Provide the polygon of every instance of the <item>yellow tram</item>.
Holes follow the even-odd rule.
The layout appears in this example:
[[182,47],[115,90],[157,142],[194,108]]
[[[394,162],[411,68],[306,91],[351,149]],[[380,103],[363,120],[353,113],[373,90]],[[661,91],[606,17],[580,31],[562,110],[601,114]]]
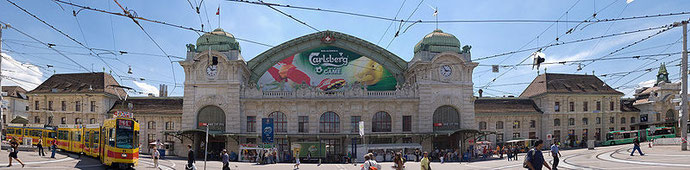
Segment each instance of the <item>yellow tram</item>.
[[39,139],[43,139],[43,146],[48,147],[55,141],[57,146],[61,150],[89,156],[99,158],[104,165],[117,167],[123,169],[138,165],[139,151],[139,135],[140,125],[132,117],[131,113],[127,113],[117,112],[118,117],[104,120],[103,125],[96,124],[76,125],[60,124],[57,128],[43,125],[21,124],[9,124],[7,130],[7,140],[12,139],[21,143],[23,139],[31,138],[31,143],[34,145],[38,144]]

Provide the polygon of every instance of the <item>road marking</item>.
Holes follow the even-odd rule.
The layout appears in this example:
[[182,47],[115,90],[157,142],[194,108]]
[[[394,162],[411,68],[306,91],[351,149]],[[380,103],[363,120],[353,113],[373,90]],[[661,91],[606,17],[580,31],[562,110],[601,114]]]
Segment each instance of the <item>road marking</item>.
[[[43,161],[26,162],[24,163],[27,165],[39,164],[50,163],[61,162],[70,160],[74,160],[74,159],[69,157],[65,157],[65,158],[55,160]],[[10,164],[8,163],[3,163],[5,164],[0,164],[0,166],[6,166]]]
[[[159,169],[164,169],[169,170],[167,169],[173,170],[175,169],[167,165],[163,165],[159,163]],[[150,165],[153,167],[155,165],[151,162],[145,161],[141,159],[140,158],[140,163],[142,163]]]
[[608,161],[615,162],[625,163],[634,164],[646,165],[657,166],[665,166],[684,167],[690,167],[690,165],[688,164],[680,164],[666,163],[652,162],[648,162],[634,161],[624,160],[612,157],[612,155],[616,153],[616,151],[611,151],[610,154],[602,154],[597,156],[597,158]]

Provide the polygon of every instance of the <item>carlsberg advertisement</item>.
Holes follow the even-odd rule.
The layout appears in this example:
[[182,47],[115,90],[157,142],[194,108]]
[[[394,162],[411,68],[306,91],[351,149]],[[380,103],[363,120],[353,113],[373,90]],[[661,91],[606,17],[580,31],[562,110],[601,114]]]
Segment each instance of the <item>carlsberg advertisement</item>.
[[347,50],[332,46],[324,46],[295,54],[280,61],[272,67],[259,79],[258,84],[263,91],[292,91],[301,88],[315,88],[324,91],[340,91],[352,88],[355,84],[364,85],[367,90],[378,91],[394,90],[397,82],[394,76],[380,64],[366,57]]

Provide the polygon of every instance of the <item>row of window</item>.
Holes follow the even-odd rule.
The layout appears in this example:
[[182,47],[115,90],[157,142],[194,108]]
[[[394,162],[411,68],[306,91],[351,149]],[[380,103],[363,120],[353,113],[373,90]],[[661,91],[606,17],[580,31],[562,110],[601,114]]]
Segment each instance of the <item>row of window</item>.
[[[170,121],[169,121],[165,123],[165,130],[174,130],[174,122]],[[148,122],[147,123],[147,128],[150,129],[156,129],[156,122],[154,121],[150,121]]]
[[[589,111],[589,102],[585,101],[583,101],[582,106],[582,111],[586,112]],[[555,102],[554,105],[554,110],[555,112],[559,112],[561,111],[560,102]],[[602,106],[601,101],[596,101],[595,111],[601,111]],[[569,102],[569,110],[570,112],[574,112],[575,110],[575,102]],[[609,105],[609,110],[612,111],[614,110],[615,106],[615,102],[613,101],[611,101]]]
[[[487,128],[487,123],[483,121],[481,122],[479,122],[479,130],[486,130]],[[503,121],[499,121],[497,122],[496,123],[496,129],[503,129],[504,127],[504,123]],[[513,129],[519,129],[520,127],[520,121],[515,120],[514,122],[513,120]],[[529,123],[529,127],[532,128],[536,128],[536,121],[534,120],[530,120]]]
[[[75,118],[74,120],[74,124],[82,124],[84,123],[81,118]],[[36,124],[40,124],[41,122],[41,120],[39,116],[35,116],[34,119],[34,123]],[[67,122],[66,117],[62,117],[61,120],[60,124],[67,124]],[[53,118],[51,115],[48,119],[47,124],[53,124]],[[94,124],[96,123],[96,119],[95,118],[91,118],[90,120],[89,118],[89,124]]]
[[[81,111],[81,102],[79,101],[75,101],[74,103],[74,107],[75,111]],[[53,105],[53,101],[48,101],[48,103],[47,108],[43,108],[50,111],[55,111]],[[95,112],[96,108],[96,101],[90,101],[90,110],[91,112]],[[61,107],[60,111],[67,111],[67,101],[61,101]],[[34,101],[34,110],[40,110],[40,102],[38,101]]]
[[[568,125],[570,126],[574,126],[575,124],[575,119],[573,118],[569,118],[568,121]],[[561,126],[561,123],[560,119],[554,119],[553,126]],[[582,118],[582,125],[588,125],[589,123],[589,119],[587,118]],[[621,117],[620,120],[621,125],[626,123],[626,117]],[[601,119],[600,117],[596,117],[595,122],[597,124],[601,124]],[[609,121],[612,125],[613,124],[615,123],[615,119],[614,117],[610,117]],[[630,123],[636,123],[636,118],[634,117],[630,117]]]
[[[340,133],[340,118],[337,113],[328,111],[322,114],[319,120],[319,133]],[[386,112],[376,112],[372,119],[372,132],[391,132],[392,126],[392,120],[390,115]],[[275,132],[282,133],[286,133],[288,124],[287,117],[283,112],[272,112],[268,117],[273,119]],[[309,133],[309,116],[298,116],[298,133]],[[256,116],[247,116],[246,121],[246,126],[247,132],[256,132],[257,120]],[[350,116],[350,123],[352,128],[349,132],[358,133],[359,131],[359,127],[358,123],[362,120],[361,116]],[[403,116],[403,132],[411,132],[412,116]]]

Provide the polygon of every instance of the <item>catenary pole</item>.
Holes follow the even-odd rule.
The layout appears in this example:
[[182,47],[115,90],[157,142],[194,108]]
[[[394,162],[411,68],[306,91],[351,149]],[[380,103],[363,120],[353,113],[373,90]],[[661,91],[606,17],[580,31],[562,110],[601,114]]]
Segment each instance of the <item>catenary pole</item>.
[[[2,30],[4,26],[2,25],[0,25],[0,93],[2,92],[1,80],[2,80],[1,72],[2,54],[1,56],[2,50]],[[0,94],[0,139],[2,139],[2,133],[3,127],[2,116],[3,118],[2,106],[3,96]]]
[[209,127],[209,126],[207,123],[206,128],[206,137],[205,148],[204,163],[204,170],[206,170],[206,165],[208,153],[207,151],[209,143],[208,145]]
[[683,26],[683,30],[682,32],[683,36],[682,63],[682,91],[681,95],[682,99],[681,105],[682,109],[682,113],[681,117],[679,121],[681,129],[681,141],[683,141],[681,144],[681,150],[686,152],[687,148],[687,136],[688,104],[688,66],[687,37],[687,25],[688,21],[682,21]]

